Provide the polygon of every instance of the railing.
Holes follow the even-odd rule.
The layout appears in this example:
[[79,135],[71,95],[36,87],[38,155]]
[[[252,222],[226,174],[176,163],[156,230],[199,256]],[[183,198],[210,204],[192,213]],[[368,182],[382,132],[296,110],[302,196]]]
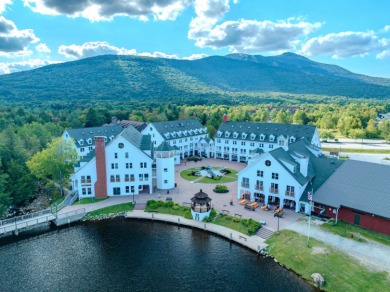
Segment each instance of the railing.
[[291,191],[287,191],[286,189],[285,194],[285,195],[293,197],[295,196],[295,192]]
[[255,189],[258,190],[262,190],[265,188],[261,185],[255,185]]
[[52,205],[51,208],[51,212],[54,213],[59,211],[66,206],[71,205],[72,205],[74,201],[78,198],[78,191],[74,191],[76,192],[69,193],[60,204],[56,205]]
[[57,215],[57,219],[67,218],[68,217],[76,215],[83,214],[86,212],[86,209],[84,208],[80,209],[79,209],[72,211],[70,211],[65,213],[59,214]]
[[241,185],[242,187],[249,188],[249,183],[246,183],[242,182]]
[[49,209],[47,209],[42,211],[31,213],[26,215],[18,216],[13,218],[7,219],[0,221],[0,226],[3,226],[9,224],[14,224],[20,221],[21,221],[34,218],[37,217],[48,214],[51,214],[51,210]]
[[277,194],[279,193],[279,190],[276,188],[271,188],[268,190],[272,193]]

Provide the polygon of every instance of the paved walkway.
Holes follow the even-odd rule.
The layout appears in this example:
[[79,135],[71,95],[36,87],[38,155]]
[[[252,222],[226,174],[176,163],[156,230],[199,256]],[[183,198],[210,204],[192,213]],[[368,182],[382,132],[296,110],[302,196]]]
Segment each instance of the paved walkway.
[[[331,246],[343,252],[348,254],[354,258],[359,262],[371,270],[378,271],[387,271],[390,278],[390,247],[372,241],[360,242],[347,238],[342,237],[322,229],[319,227],[323,222],[316,220],[312,220],[313,223],[310,230],[310,236]],[[308,229],[307,220],[299,220],[287,226],[286,229],[294,231],[303,235],[307,235]]]
[[253,250],[256,252],[260,252],[262,250],[267,247],[263,239],[257,236],[248,236],[236,231],[219,225],[193,220],[187,219],[180,216],[169,215],[165,214],[153,213],[148,213],[143,211],[137,210],[133,210],[135,211],[125,213],[126,218],[134,218],[151,220],[155,220],[193,227],[217,234],[231,240],[236,242]]

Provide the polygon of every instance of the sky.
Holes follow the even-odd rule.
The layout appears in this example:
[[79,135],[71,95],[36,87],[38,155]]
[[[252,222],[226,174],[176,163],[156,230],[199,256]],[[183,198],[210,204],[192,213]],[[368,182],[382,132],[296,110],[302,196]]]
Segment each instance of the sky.
[[353,72],[373,76],[390,78],[390,0],[384,0],[125,0],[0,0],[0,74],[6,74],[35,68],[54,63],[69,61],[106,54],[134,55],[193,60],[214,55],[226,55],[230,53],[241,53],[268,56],[291,52],[305,56],[315,61],[341,66]]

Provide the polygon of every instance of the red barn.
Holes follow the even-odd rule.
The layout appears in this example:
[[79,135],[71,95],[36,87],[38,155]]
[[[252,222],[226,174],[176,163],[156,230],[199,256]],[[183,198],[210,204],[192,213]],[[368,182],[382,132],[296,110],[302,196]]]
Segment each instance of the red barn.
[[317,190],[313,196],[313,200],[315,203],[315,210],[328,217],[344,221],[385,234],[390,235],[390,166],[366,162],[352,160],[348,160],[342,164],[332,176]]

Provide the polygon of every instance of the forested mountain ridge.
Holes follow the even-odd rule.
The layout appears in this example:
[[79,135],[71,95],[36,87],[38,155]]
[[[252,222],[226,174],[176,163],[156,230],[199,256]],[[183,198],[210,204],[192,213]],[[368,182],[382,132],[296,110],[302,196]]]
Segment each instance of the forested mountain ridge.
[[109,55],[93,57],[65,63],[50,65],[33,70],[0,76],[0,98],[6,100],[71,100],[76,99],[146,101],[172,101],[192,104],[195,102],[200,104],[223,103],[229,104],[232,98],[257,98],[259,102],[268,93],[274,92],[309,95],[342,96],[354,98],[390,99],[390,79],[372,77],[356,74],[337,66],[319,63],[292,53],[286,53],[281,55],[269,57],[234,54],[224,56],[214,56],[192,61],[132,56]]

